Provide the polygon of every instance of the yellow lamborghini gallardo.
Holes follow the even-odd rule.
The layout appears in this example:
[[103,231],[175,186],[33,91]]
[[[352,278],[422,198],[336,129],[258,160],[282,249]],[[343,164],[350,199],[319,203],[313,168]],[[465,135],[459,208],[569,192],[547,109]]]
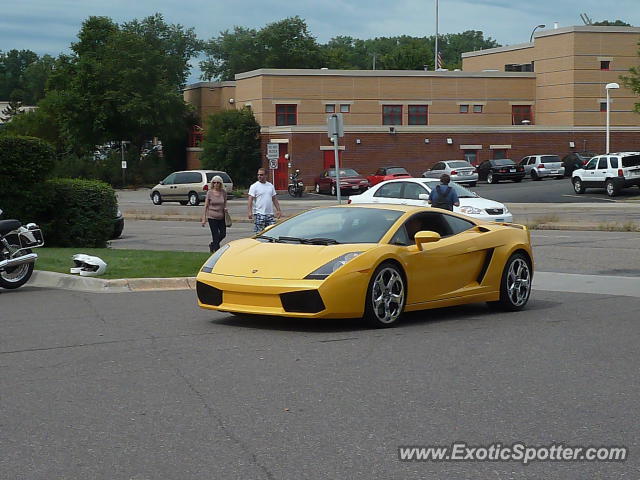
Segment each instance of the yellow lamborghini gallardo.
[[313,318],[340,318],[363,317],[378,328],[395,325],[403,312],[485,301],[505,310],[519,310],[525,306],[530,296],[533,271],[533,260],[529,232],[525,226],[482,222],[463,215],[440,209],[394,205],[344,205],[309,210],[268,228],[253,237],[230,242],[212,255],[203,266],[197,277],[198,304],[204,308],[242,314],[255,314]]

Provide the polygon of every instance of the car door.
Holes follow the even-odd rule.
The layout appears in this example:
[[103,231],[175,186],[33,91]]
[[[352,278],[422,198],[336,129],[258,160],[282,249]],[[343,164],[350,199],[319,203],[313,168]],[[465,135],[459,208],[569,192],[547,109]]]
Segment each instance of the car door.
[[[448,221],[449,214],[435,212],[422,212],[413,216],[403,225],[404,231],[404,241],[410,244],[406,247],[405,255],[408,284],[407,304],[422,304],[459,296],[465,293],[470,289],[477,288],[477,279],[487,253],[479,248],[477,241],[478,231],[474,229],[474,223],[455,217],[454,221]],[[441,239],[436,242],[424,244],[421,251],[413,242],[416,231],[435,231],[441,235]]]
[[583,171],[581,176],[584,186],[595,186],[595,175],[596,167],[599,161],[599,157],[594,157],[583,167]]
[[331,178],[328,170],[323,172],[319,180],[319,186],[321,191],[326,192],[330,191],[331,185]]
[[427,177],[430,178],[440,178],[440,177],[444,172],[445,174],[445,166],[444,162],[437,162],[432,168],[427,171]]
[[190,172],[177,172],[173,188],[171,190],[171,200],[186,201],[188,193],[190,177]]
[[530,157],[524,157],[519,163],[519,165],[523,167],[525,172],[525,176],[529,174],[533,166],[534,165],[530,165]]
[[593,178],[594,186],[604,187],[605,180],[607,176],[608,170],[608,159],[606,156],[598,157],[598,162],[595,169]]
[[401,204],[403,200],[402,195],[403,184],[407,182],[390,182],[381,185],[374,193],[372,197],[372,203]]
[[172,189],[175,181],[176,173],[172,173],[164,179],[156,189],[160,194],[162,198],[169,200],[171,199]]
[[429,205],[427,200],[423,200],[419,198],[419,194],[424,194],[428,195],[429,192],[422,184],[414,182],[401,182],[405,185],[402,191],[402,200],[399,202],[404,205],[421,206],[425,207]]

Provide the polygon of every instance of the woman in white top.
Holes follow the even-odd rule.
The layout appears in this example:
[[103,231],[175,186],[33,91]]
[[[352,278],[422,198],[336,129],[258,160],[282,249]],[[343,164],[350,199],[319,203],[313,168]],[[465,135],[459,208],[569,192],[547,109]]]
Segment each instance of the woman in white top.
[[225,211],[227,207],[227,194],[223,186],[223,181],[221,177],[217,175],[213,177],[205,199],[203,215],[202,214],[201,224],[203,228],[208,221],[212,236],[212,241],[209,246],[212,253],[220,248],[220,243],[226,236]]

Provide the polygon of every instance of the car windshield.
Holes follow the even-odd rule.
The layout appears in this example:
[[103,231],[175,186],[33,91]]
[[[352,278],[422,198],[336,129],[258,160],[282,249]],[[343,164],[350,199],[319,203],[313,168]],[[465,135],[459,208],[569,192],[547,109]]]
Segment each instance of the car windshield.
[[494,165],[497,166],[508,166],[515,165],[515,164],[512,160],[508,159],[500,159],[498,160],[494,160]]
[[[455,182],[450,182],[449,186],[453,187],[454,191],[455,191],[459,198],[477,198],[478,196],[477,194],[471,191]],[[441,183],[438,181],[423,181],[422,183],[426,186],[430,193],[433,188],[434,188]]]
[[404,174],[408,174],[407,170],[401,167],[390,167],[392,168],[387,168],[387,175]]
[[448,166],[451,168],[457,168],[472,167],[472,165],[465,161],[451,161],[453,162],[448,162]]
[[[340,176],[359,176],[358,172],[352,169],[341,169],[339,170]],[[328,175],[331,177],[335,177],[336,173],[335,169],[328,171]]]
[[326,207],[310,210],[276,225],[256,238],[262,241],[327,245],[339,243],[378,243],[383,236],[404,212],[389,209],[375,208],[350,207],[338,208]]

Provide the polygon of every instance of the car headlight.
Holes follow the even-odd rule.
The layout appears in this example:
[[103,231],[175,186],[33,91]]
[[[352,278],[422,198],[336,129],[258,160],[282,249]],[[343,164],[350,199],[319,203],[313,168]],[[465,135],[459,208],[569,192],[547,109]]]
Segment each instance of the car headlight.
[[478,215],[483,213],[483,210],[479,208],[471,206],[464,206],[460,207],[460,213],[471,215],[469,214],[474,214]]
[[202,267],[201,270],[202,272],[211,273],[215,265],[224,252],[229,248],[229,244],[225,244],[218,250],[213,254],[212,254]]
[[505,205],[507,204],[503,205],[503,213],[505,214],[510,213],[510,212],[507,206]]
[[350,252],[340,256],[333,260],[327,263],[305,277],[305,279],[321,280],[326,278],[335,271],[344,265],[351,260],[355,258],[363,252],[360,251],[356,252]]

